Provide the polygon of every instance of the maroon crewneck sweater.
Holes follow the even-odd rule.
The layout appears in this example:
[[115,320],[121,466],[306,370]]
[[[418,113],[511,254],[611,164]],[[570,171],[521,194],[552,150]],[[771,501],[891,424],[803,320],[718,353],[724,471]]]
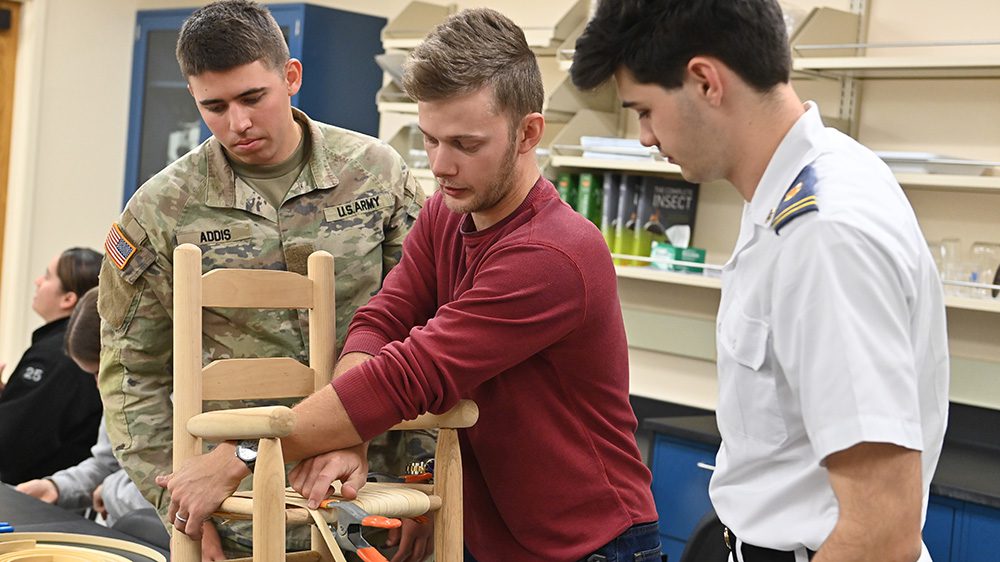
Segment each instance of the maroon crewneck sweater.
[[523,202],[509,217],[482,231],[476,231],[471,216],[449,212],[439,192],[429,199],[404,244],[403,259],[386,277],[381,291],[355,314],[343,352],[369,353],[375,357],[337,378],[332,383],[357,431],[366,441],[399,422],[427,411],[442,413],[465,397],[477,402],[481,414],[475,427],[460,432],[464,477],[465,539],[467,548],[481,562],[575,561],[599,548],[631,526],[656,520],[649,470],[643,464],[634,437],[636,419],[629,403],[627,346],[612,260],[599,230],[561,201],[551,183],[540,177]]

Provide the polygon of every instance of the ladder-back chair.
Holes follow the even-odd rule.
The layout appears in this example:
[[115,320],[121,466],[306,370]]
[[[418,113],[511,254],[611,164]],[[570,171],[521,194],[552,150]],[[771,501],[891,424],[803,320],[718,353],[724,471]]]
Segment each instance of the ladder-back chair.
[[[176,470],[188,458],[202,454],[202,441],[260,439],[254,472],[252,498],[235,495],[224,502],[217,515],[230,519],[253,519],[253,561],[310,560],[329,562],[344,560],[325,525],[336,522],[338,510],[307,511],[301,498],[286,497],[285,474],[280,438],[292,432],[296,416],[288,407],[276,406],[202,412],[204,400],[262,400],[306,396],[330,383],[336,356],[336,325],[333,257],[328,252],[314,252],[308,259],[307,276],[287,271],[242,269],[216,269],[202,275],[201,250],[193,244],[182,244],[174,250],[174,377],[173,464]],[[433,484],[367,484],[352,502],[371,514],[396,518],[433,514],[436,562],[460,562],[463,558],[462,470],[457,429],[472,426],[479,416],[475,403],[463,401],[444,415],[427,414],[395,426],[394,430],[430,428],[439,429]],[[202,309],[206,307],[309,310],[309,366],[289,357],[219,359],[202,368]],[[311,552],[285,554],[285,524],[313,524]],[[171,539],[172,559],[177,562],[201,562],[200,544],[175,531]]]

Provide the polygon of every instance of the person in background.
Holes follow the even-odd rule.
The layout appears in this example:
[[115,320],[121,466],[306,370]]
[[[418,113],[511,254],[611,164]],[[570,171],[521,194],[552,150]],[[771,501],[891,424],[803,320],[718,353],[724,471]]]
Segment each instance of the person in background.
[[[495,10],[464,10],[444,21],[412,53],[403,78],[407,93],[417,101],[419,125],[440,190],[432,196],[407,239],[402,261],[386,279],[382,291],[356,313],[332,383],[296,406],[296,427],[282,442],[285,459],[305,459],[292,473],[291,484],[315,505],[328,493],[331,481],[341,479],[348,490],[364,485],[365,464],[363,442],[401,421],[428,411],[441,413],[466,397],[478,403],[480,415],[476,426],[459,432],[462,454],[466,560],[493,562],[660,561],[661,549],[649,469],[643,464],[634,436],[637,423],[628,398],[628,351],[614,268],[606,243],[596,227],[560,200],[554,186],[540,174],[535,152],[544,132],[542,80],[536,59],[521,29]],[[197,522],[213,511],[248,471],[239,461],[224,453],[199,457],[166,480],[172,495],[170,511]],[[177,527],[196,536],[200,527]]]
[[63,343],[68,319],[82,295],[97,285],[101,256],[96,251],[85,248],[71,248],[55,256],[35,282],[36,290],[31,307],[46,323],[33,332],[31,347],[24,353],[0,395],[0,481],[14,485],[45,476],[78,463],[89,456],[90,448],[95,444],[101,417],[101,401],[93,376],[80,369],[63,351]]
[[[91,457],[72,467],[64,469],[44,478],[27,481],[17,485],[17,490],[51,504],[72,510],[90,507],[102,515],[108,526],[114,526],[120,519],[137,510],[153,508],[131,481],[114,456],[102,419],[99,430],[97,443],[91,449]],[[80,298],[67,323],[65,333],[65,352],[82,370],[96,376],[100,357],[100,319],[97,309],[98,287],[93,287]],[[210,521],[206,521],[202,544],[204,561],[224,560],[219,539]]]
[[[108,233],[98,306],[102,319],[102,353],[99,379],[108,433],[124,468],[148,500],[165,516],[170,498],[155,482],[156,476],[170,472],[172,451],[171,352],[172,255],[177,244],[192,243],[200,246],[204,271],[220,268],[275,269],[305,274],[308,256],[319,249],[335,256],[337,332],[341,343],[355,310],[381,289],[383,279],[399,261],[405,239],[425,198],[401,157],[385,143],[364,135],[311,120],[290,104],[304,80],[302,62],[291,58],[280,28],[264,5],[246,0],[213,2],[195,11],[184,23],[177,42],[177,58],[195,104],[213,136],[142,185]],[[204,362],[225,358],[289,356],[307,363],[308,319],[304,311],[206,308],[203,322]],[[401,475],[409,463],[433,456],[435,441],[433,432],[394,432],[372,442],[372,470]],[[253,538],[248,522],[233,522],[218,526],[227,553],[246,556]],[[430,525],[418,526],[408,523],[404,533],[418,533],[420,542],[430,539]],[[237,407],[240,403],[206,402],[206,410]],[[217,447],[235,459],[235,441]],[[292,541],[293,549],[308,547],[308,535]]]
[[817,104],[800,100],[790,84],[791,56],[781,10],[776,0],[621,0],[603,2],[577,43],[571,75],[578,88],[591,89],[614,77],[623,106],[638,113],[641,144],[657,148],[692,183],[728,179],[745,201],[736,247],[722,274],[722,294],[716,327],[720,395],[716,413],[722,440],[710,486],[711,500],[726,530],[722,537],[734,561],[893,562],[930,561],[920,536],[932,479],[942,448],[948,408],[948,345],[941,282],[911,207],[889,168],[863,145],[824,124]]

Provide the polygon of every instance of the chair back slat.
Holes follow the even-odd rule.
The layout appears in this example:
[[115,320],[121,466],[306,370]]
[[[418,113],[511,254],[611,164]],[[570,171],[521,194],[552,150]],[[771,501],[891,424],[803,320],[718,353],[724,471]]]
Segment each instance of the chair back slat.
[[277,357],[273,358],[253,358],[216,360],[202,370],[202,400],[248,400],[289,398],[309,396],[314,390],[314,370],[290,357]]
[[313,307],[312,281],[308,278],[293,272],[274,270],[230,269],[218,269],[206,273],[202,278],[202,296],[201,305],[205,307],[238,308],[275,308],[308,309]]

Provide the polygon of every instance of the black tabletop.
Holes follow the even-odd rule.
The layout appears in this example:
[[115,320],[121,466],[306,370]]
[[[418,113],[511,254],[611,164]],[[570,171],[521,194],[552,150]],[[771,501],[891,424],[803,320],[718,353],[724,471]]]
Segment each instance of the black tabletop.
[[[57,506],[51,505],[19,492],[7,485],[0,484],[0,521],[12,524],[15,532],[63,532],[99,536],[118,539],[147,546],[168,557],[168,552],[128,535],[98,524]],[[150,562],[149,558],[116,550],[114,552],[135,562]]]
[[[946,439],[931,487],[931,494],[975,503],[1000,509],[1000,451],[990,447],[982,447]],[[644,420],[642,428],[674,437],[717,446],[722,443],[714,415],[654,418]]]

